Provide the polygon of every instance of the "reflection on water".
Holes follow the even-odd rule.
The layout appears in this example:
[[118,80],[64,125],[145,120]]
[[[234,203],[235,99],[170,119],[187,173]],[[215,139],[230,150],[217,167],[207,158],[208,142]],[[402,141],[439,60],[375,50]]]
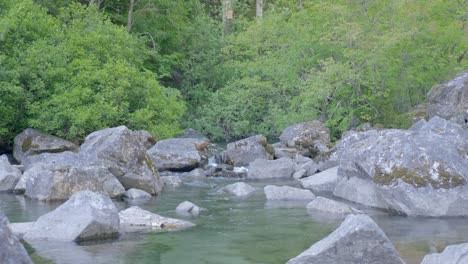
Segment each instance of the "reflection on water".
[[[173,210],[181,202],[187,200],[207,209],[201,213],[200,217],[188,219],[197,224],[196,228],[176,233],[140,234],[124,234],[117,240],[81,245],[71,243],[37,242],[32,244],[38,254],[50,259],[56,263],[92,263],[96,264],[113,263],[171,263],[213,264],[218,263],[237,264],[284,263],[330,233],[339,225],[340,221],[324,221],[309,215],[303,203],[278,203],[266,202],[262,189],[267,183],[252,182],[258,189],[257,193],[247,199],[230,199],[226,196],[217,192],[219,188],[230,183],[226,180],[214,179],[207,184],[195,184],[167,191],[159,197],[139,206],[145,209],[165,216],[179,218]],[[423,256],[429,252],[441,251],[446,245],[468,241],[468,221],[462,218],[448,219],[407,218],[387,215],[377,211],[364,209],[379,225],[394,243],[402,256],[409,264],[420,263]],[[0,209],[10,218],[11,222],[34,221],[41,215],[55,209],[59,204],[42,203],[11,194],[0,194]],[[131,204],[120,201],[114,201],[119,209],[128,208]],[[292,184],[290,181],[276,184]]]

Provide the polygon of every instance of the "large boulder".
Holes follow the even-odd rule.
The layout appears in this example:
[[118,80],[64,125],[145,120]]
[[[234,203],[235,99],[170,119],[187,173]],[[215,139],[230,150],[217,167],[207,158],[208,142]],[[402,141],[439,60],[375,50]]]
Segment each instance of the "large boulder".
[[144,231],[151,232],[164,232],[177,231],[189,228],[196,225],[187,221],[176,219],[164,217],[150,212],[142,209],[136,206],[134,206],[120,212],[119,211],[120,223],[121,229],[126,232]]
[[2,155],[1,157],[0,155],[0,192],[5,191],[12,191],[21,177],[21,171],[17,168],[11,165],[6,155]]
[[441,253],[436,253],[425,256],[421,264],[457,264],[468,263],[468,243],[464,243],[462,244],[449,246]]
[[461,73],[451,80],[444,84],[432,88],[429,92],[427,98],[427,110],[429,117],[438,116],[450,120],[459,124],[465,125],[468,124],[468,71],[466,71]]
[[268,144],[266,138],[262,135],[258,135],[247,138],[234,142],[228,144],[226,150],[221,153],[222,158],[221,158],[223,162],[237,167],[242,166],[246,166],[250,163],[259,158],[271,160],[274,156],[274,148]]
[[339,174],[344,176],[345,180],[336,186],[335,195],[358,203],[373,203],[368,205],[387,209],[406,215],[433,216],[468,216],[468,188],[467,184],[468,176],[468,132],[455,123],[434,116],[430,121],[420,121],[409,130],[392,129],[379,131],[373,130],[361,133],[351,132],[344,135],[336,150],[339,157]]
[[329,129],[321,122],[317,120],[313,120],[313,121],[295,124],[288,127],[284,129],[280,137],[281,142],[286,146],[291,148],[295,148],[302,151],[303,154],[309,156],[315,156],[319,153],[329,151],[327,146],[330,141],[330,136]]
[[5,215],[0,211],[0,263],[5,264],[31,264],[33,263],[27,253],[22,244],[18,240],[9,227],[9,222]]
[[25,195],[30,198],[34,199],[51,201],[58,200],[66,200],[74,194],[83,190],[87,190],[100,193],[110,197],[118,197],[124,193],[125,189],[117,179],[107,168],[95,166],[85,167],[58,167],[37,165],[26,171],[23,177],[25,180]]
[[338,175],[338,167],[335,167],[324,171],[305,178],[298,180],[303,188],[312,190],[315,193],[322,193],[326,192],[333,193],[334,190],[341,178]]
[[145,191],[151,194],[157,194],[162,190],[163,184],[155,167],[143,143],[135,135],[135,133],[124,126],[109,128],[94,132],[87,136],[80,149],[80,154],[83,160],[87,163],[107,167],[111,173],[115,175],[125,188],[137,188]]
[[143,201],[151,199],[152,196],[148,193],[142,190],[136,189],[137,188],[134,188],[127,190],[123,195],[124,200],[131,201]]
[[283,178],[290,178],[294,172],[295,168],[295,163],[289,158],[282,158],[275,160],[257,159],[249,165],[247,175],[248,179],[262,179]]
[[190,216],[194,217],[198,216],[201,210],[201,208],[194,204],[188,201],[184,201],[177,206],[175,210],[177,214],[184,216]]
[[246,183],[242,182],[237,182],[226,186],[222,188],[223,191],[228,193],[237,197],[246,197],[251,195],[255,192],[255,188]]
[[28,231],[24,236],[25,241],[41,239],[51,240],[74,241],[78,242],[82,241],[91,240],[112,238],[118,236],[120,228],[120,221],[117,209],[109,197],[89,191],[82,191],[75,194],[66,202],[53,211],[40,217]]
[[353,264],[404,264],[403,260],[399,256],[391,242],[385,234],[369,216],[365,215],[348,215],[342,224],[333,232],[328,236],[316,243],[296,257],[288,261],[287,264],[307,264],[311,263],[330,264],[340,263]]
[[264,192],[267,200],[304,200],[311,201],[315,199],[315,195],[309,190],[306,190],[292,187],[288,186],[280,186],[268,185],[264,187]]
[[19,134],[15,137],[14,142],[13,154],[16,160],[21,163],[25,157],[38,154],[45,153],[56,153],[66,151],[76,151],[79,149],[78,146],[70,142],[55,136],[49,135],[30,128],[28,128]]
[[149,149],[154,146],[157,141],[154,135],[147,131],[143,130],[139,130],[133,132],[137,140],[143,144],[146,149]]
[[202,154],[208,146],[210,142],[192,138],[172,138],[159,141],[147,152],[159,170],[172,170],[189,171],[199,166],[203,159],[207,159]]

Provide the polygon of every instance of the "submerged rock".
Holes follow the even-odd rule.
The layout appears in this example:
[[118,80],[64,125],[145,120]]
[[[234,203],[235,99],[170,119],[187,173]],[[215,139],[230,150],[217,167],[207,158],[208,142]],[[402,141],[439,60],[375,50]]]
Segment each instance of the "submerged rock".
[[371,218],[366,215],[348,215],[342,224],[333,233],[316,243],[296,257],[288,261],[287,264],[307,264],[311,263],[330,264],[342,263],[351,264],[402,264],[404,263],[396,251],[394,247],[383,231],[377,225]]
[[425,256],[421,264],[457,264],[468,263],[468,243],[463,243],[463,244],[447,246],[442,253],[428,254],[430,255]]
[[289,158],[282,158],[275,160],[257,159],[249,165],[247,175],[248,179],[261,179],[282,178],[290,178],[294,172],[295,167],[295,163]]
[[[103,194],[110,197],[118,197],[125,192],[124,188],[114,175],[110,173],[108,169],[104,167],[80,167],[80,168],[64,166],[65,167],[42,166],[38,165],[31,168],[22,176],[25,181],[25,195],[30,198],[34,199],[51,201],[56,200],[63,200],[67,199],[79,191],[87,190]],[[16,190],[20,189],[17,186]]]
[[264,187],[264,192],[266,196],[267,200],[308,200],[312,201],[315,197],[315,196],[310,190],[306,190],[292,187],[288,186],[280,186],[268,185]]
[[314,157],[319,153],[328,151],[327,145],[330,141],[330,135],[328,128],[324,124],[317,120],[313,120],[313,121],[295,124],[290,126],[285,129],[280,136],[281,142],[288,147],[293,148],[300,150],[305,155]]
[[362,213],[360,210],[356,209],[349,205],[323,197],[317,197],[306,206],[308,212],[312,214],[316,213],[329,215],[335,217],[343,217],[349,214],[356,213]]
[[337,148],[340,163],[339,174],[347,178],[337,186],[334,195],[356,202],[387,209],[408,215],[433,216],[463,216],[468,215],[468,190],[467,186],[468,174],[468,131],[456,124],[438,117],[433,117],[429,122],[421,121],[416,124],[409,130],[392,129],[379,131],[373,130],[361,133],[349,132],[344,135]]
[[303,188],[312,190],[315,193],[319,193],[330,192],[332,194],[341,178],[338,175],[338,167],[335,167],[324,171],[305,178],[298,180]]
[[34,224],[24,237],[25,241],[41,239],[52,240],[75,241],[79,242],[81,241],[103,239],[112,238],[118,236],[120,228],[118,211],[109,197],[89,191],[82,191],[73,195],[70,199],[53,211],[40,217]]
[[186,216],[190,216],[194,217],[198,216],[201,210],[201,208],[194,204],[188,201],[185,201],[181,203],[176,207],[176,213],[180,215]]
[[269,160],[273,159],[274,154],[274,150],[272,146],[268,144],[266,138],[262,135],[257,135],[251,137],[234,142],[227,145],[227,149],[221,154],[223,162],[237,167],[246,166],[250,163],[257,159],[265,159]]
[[190,228],[196,225],[187,221],[176,219],[164,217],[150,212],[142,209],[136,206],[134,206],[120,212],[119,211],[120,223],[121,229],[126,232],[143,231],[160,232],[164,232],[179,231],[185,229]]
[[222,190],[232,195],[239,197],[246,197],[251,195],[255,192],[255,188],[243,182],[237,182],[232,184],[231,184],[224,187]]
[[201,163],[203,158],[201,152],[205,151],[209,144],[208,141],[192,138],[172,138],[159,141],[148,151],[148,153],[156,166],[157,166],[159,170],[181,170],[188,171],[198,167]]
[[9,222],[5,215],[0,211],[0,263],[5,264],[31,264],[33,263],[27,253],[23,246],[14,235],[9,226]]
[[20,170],[17,168],[11,165],[6,155],[2,155],[1,157],[0,155],[0,192],[7,191],[12,191],[15,187],[17,183],[20,179],[22,175]]
[[164,176],[160,178],[163,182],[165,187],[170,187],[174,188],[179,187],[183,184],[183,182],[179,176]]
[[115,175],[125,188],[137,188],[145,191],[151,194],[158,194],[162,189],[163,185],[159,177],[158,172],[151,159],[146,152],[147,150],[141,141],[135,136],[134,132],[123,126],[105,129],[94,132],[87,136],[85,141],[80,149],[80,155],[87,163],[107,167],[111,173]]
[[15,158],[18,162],[22,163],[25,157],[29,156],[36,155],[43,153],[55,153],[67,151],[78,151],[78,146],[70,142],[55,136],[49,135],[30,128],[28,128],[19,134],[15,137],[14,142],[13,154]]
[[127,190],[123,195],[124,200],[137,200],[141,201],[143,200],[147,200],[151,199],[152,195],[142,190],[134,188],[131,189]]
[[429,117],[438,116],[452,121],[462,125],[468,125],[468,70],[459,74],[451,80],[444,84],[434,87],[429,91],[426,104]]

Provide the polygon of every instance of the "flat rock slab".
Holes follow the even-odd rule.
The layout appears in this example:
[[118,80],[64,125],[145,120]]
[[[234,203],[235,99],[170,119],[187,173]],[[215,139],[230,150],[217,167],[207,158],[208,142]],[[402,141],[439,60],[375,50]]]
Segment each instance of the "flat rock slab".
[[196,226],[192,222],[177,219],[164,217],[150,212],[142,209],[136,206],[134,206],[120,212],[119,213],[121,229],[125,232],[145,231],[146,232],[169,232],[178,231]]
[[324,171],[305,178],[298,180],[303,188],[312,190],[315,193],[322,193],[326,192],[333,193],[337,185],[341,178],[338,175],[338,167],[335,167]]
[[207,148],[210,142],[194,138],[172,138],[159,141],[150,149],[149,148],[148,153],[154,163],[159,170],[190,170],[198,167],[202,160],[202,156],[200,152]]
[[312,263],[329,264],[345,263],[350,264],[405,264],[396,251],[393,245],[385,234],[369,216],[365,215],[348,215],[342,224],[333,232],[328,236],[316,243],[296,257],[288,261],[287,264],[308,264]]
[[462,243],[464,244],[454,245],[449,246],[441,253],[430,254],[425,256],[421,264],[461,264],[468,263],[468,243]]
[[5,264],[32,264],[31,260],[23,246],[18,240],[11,230],[9,226],[9,222],[5,215],[0,211],[0,263]]
[[343,217],[349,214],[357,213],[361,213],[363,212],[351,206],[341,202],[322,197],[318,197],[308,204],[306,208],[307,208],[308,212],[312,214],[317,213],[324,215],[329,215],[333,217]]
[[264,192],[266,196],[267,200],[308,200],[312,201],[315,197],[315,196],[310,190],[306,190],[292,187],[288,186],[280,186],[268,185],[264,187]]
[[249,164],[247,175],[247,179],[263,179],[286,178],[290,178],[294,172],[295,168],[295,163],[289,158],[282,158],[275,160],[257,159],[253,162]]

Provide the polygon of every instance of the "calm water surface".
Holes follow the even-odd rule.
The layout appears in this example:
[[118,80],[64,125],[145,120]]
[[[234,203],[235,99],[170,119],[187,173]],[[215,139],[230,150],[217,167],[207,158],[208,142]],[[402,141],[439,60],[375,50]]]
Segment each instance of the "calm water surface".
[[[233,199],[217,192],[219,188],[232,182],[224,179],[214,179],[166,191],[159,197],[139,206],[149,211],[170,217],[182,218],[174,213],[174,209],[180,202],[188,200],[206,209],[198,218],[187,219],[197,224],[196,228],[174,233],[124,234],[117,240],[77,246],[73,243],[63,243],[43,242],[31,245],[36,249],[36,253],[56,263],[82,263],[105,264],[109,263],[134,264],[175,264],[179,263],[202,264],[263,264],[284,263],[330,233],[339,225],[339,221],[324,221],[307,214],[304,203],[266,203],[262,189],[267,183],[254,182],[250,183],[259,190],[254,196],[244,200]],[[419,263],[425,254],[442,250],[446,245],[468,241],[468,223],[467,218],[443,219],[412,218],[389,216],[374,210],[364,209],[379,225],[394,243],[402,256],[409,264]],[[0,208],[9,218],[11,222],[34,221],[40,216],[56,208],[59,204],[44,203],[25,199],[22,195],[0,194]],[[120,201],[114,201],[121,210],[133,205]],[[295,185],[291,182],[273,182],[277,185]]]

